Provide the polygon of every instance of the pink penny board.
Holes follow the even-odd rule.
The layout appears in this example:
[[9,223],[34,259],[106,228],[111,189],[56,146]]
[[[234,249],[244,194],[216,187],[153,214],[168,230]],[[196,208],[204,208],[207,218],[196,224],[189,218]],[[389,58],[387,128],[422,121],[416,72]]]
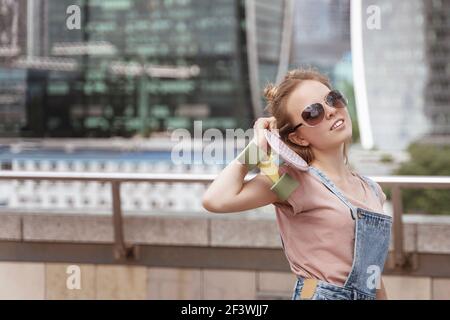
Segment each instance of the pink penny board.
[[309,167],[305,160],[302,158],[295,152],[291,149],[282,141],[278,135],[264,128],[264,134],[267,141],[271,148],[285,161],[290,165],[298,169],[303,171],[307,171]]

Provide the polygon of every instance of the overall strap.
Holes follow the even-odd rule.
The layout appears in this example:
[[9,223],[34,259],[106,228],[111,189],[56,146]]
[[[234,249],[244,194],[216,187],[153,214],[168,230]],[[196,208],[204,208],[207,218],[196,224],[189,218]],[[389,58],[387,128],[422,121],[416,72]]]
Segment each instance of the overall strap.
[[339,190],[330,179],[327,178],[325,174],[315,167],[309,166],[309,172],[310,172],[314,175],[334,194],[350,209],[351,215],[353,219],[357,219],[357,208],[350,203],[346,198]]

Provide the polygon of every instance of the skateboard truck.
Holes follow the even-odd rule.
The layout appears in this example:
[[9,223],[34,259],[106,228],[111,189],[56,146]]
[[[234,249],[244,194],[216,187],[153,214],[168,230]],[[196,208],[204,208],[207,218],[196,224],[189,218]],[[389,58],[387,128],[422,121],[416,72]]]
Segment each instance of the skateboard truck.
[[250,171],[256,167],[274,183],[270,189],[275,192],[280,200],[285,201],[299,185],[299,182],[287,173],[285,173],[280,177],[278,172],[279,166],[276,162],[277,155],[290,166],[293,166],[300,170],[304,171],[308,171],[308,166],[304,160],[299,155],[293,151],[275,134],[265,129],[264,132],[265,137],[270,147],[269,155],[257,145],[253,139],[237,158],[239,162],[246,165]]

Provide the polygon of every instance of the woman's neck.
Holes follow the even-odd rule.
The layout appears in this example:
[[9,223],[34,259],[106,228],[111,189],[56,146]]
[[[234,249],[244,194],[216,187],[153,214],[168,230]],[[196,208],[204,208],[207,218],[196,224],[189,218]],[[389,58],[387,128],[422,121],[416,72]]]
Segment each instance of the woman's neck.
[[345,181],[350,179],[352,175],[350,170],[345,161],[342,148],[338,148],[334,150],[313,150],[314,156],[314,160],[309,164],[315,167],[322,171],[331,179],[336,182]]

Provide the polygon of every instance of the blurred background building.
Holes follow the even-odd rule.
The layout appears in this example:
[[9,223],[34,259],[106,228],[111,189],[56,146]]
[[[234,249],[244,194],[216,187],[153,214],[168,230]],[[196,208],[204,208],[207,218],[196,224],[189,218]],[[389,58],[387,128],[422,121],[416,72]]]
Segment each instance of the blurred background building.
[[[1,118],[1,136],[48,137],[99,137],[147,135],[151,132],[183,128],[192,129],[193,119],[202,120],[203,129],[214,128],[223,129],[249,126],[254,118],[262,114],[261,86],[287,71],[287,64],[280,65],[280,60],[288,62],[289,48],[282,50],[283,29],[292,30],[285,22],[292,12],[291,1],[269,1],[179,0],[167,1],[159,0],[117,1],[73,0],[55,1],[51,0],[33,1],[21,0],[3,3],[5,29],[2,34],[16,50],[0,50],[3,103],[0,108],[9,115]],[[65,10],[71,5],[77,5],[81,14],[81,29],[69,30],[65,24],[69,16]]]
[[[355,62],[353,66],[356,77],[355,86],[359,125],[361,133],[361,143],[366,148],[376,148],[388,150],[403,150],[413,141],[423,137],[440,139],[445,134],[448,140],[449,84],[450,76],[449,69],[450,58],[448,48],[449,24],[449,1],[428,1],[397,1],[382,0],[376,1],[353,1],[352,32],[353,58]],[[367,21],[363,17],[378,14],[380,18],[380,29],[366,27]],[[370,6],[377,6],[371,12],[366,9]]]
[[425,108],[427,117],[431,120],[432,127],[431,132],[432,136],[449,138],[450,130],[450,51],[449,45],[450,39],[450,1],[440,0],[435,1],[424,1],[424,14],[426,47],[425,51],[428,73],[425,96]]
[[323,0],[316,1],[310,0],[303,0],[295,2],[295,14],[294,31],[292,39],[293,45],[293,52],[291,60],[292,67],[296,66],[307,65],[315,66],[333,76],[335,66],[340,63],[345,56],[351,52],[350,33],[350,0],[335,1]]
[[[202,129],[249,128],[255,118],[261,116],[264,105],[261,92],[266,83],[279,80],[287,69],[305,65],[316,67],[330,76],[334,84],[350,98],[349,109],[354,120],[355,142],[360,142],[363,149],[403,150],[412,140],[432,135],[439,139],[448,135],[448,36],[449,2],[445,0],[380,1],[279,0],[275,1],[257,0],[212,1],[164,0],[113,1],[105,2],[91,0],[65,1],[42,0],[38,1],[2,1],[1,19],[2,29],[0,52],[0,133],[2,137],[129,137],[137,135],[148,137],[155,132],[166,132],[176,128],[193,129],[193,120],[202,120]],[[65,11],[72,3],[80,8],[81,29],[69,30],[66,24],[70,14]],[[379,9],[381,30],[366,27],[372,13],[366,10],[371,5]]]

